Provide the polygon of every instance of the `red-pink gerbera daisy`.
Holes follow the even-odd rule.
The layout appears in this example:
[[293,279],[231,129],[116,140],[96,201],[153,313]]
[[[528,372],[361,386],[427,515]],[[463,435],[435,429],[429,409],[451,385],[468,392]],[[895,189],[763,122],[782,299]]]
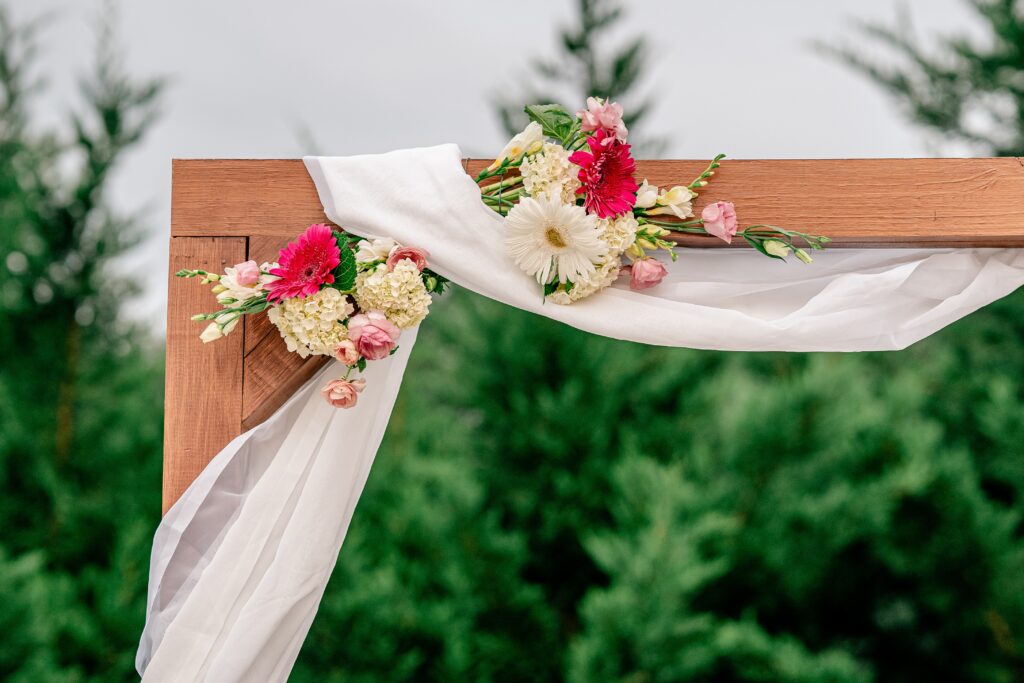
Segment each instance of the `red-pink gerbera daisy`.
[[332,271],[340,264],[340,250],[330,227],[323,224],[313,224],[293,242],[279,253],[279,267],[272,269],[270,273],[281,278],[267,283],[268,301],[272,302],[300,296],[309,296],[317,293],[323,285],[331,284],[335,281]]
[[570,162],[580,167],[578,177],[582,185],[576,194],[585,193],[584,205],[588,213],[596,214],[600,218],[608,218],[621,215],[633,209],[638,185],[634,177],[635,162],[630,155],[630,145],[613,140],[609,143],[605,142],[608,135],[606,131],[600,130],[586,140],[591,152],[581,150],[573,153],[569,158]]

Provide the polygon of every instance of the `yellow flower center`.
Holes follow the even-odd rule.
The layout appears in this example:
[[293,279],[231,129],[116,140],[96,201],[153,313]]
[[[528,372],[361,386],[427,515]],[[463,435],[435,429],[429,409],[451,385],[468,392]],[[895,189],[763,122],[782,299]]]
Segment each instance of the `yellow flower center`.
[[545,235],[547,242],[553,247],[559,249],[565,248],[566,244],[559,230],[553,226],[549,226],[546,230]]

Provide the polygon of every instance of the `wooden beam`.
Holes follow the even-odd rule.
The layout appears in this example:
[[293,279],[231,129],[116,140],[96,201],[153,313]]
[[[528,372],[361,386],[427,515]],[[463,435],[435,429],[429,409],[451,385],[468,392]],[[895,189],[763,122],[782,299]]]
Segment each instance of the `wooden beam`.
[[208,288],[195,281],[176,278],[173,273],[184,268],[202,269],[217,273],[245,258],[246,240],[241,237],[172,237],[170,248],[170,274],[168,292],[163,483],[162,507],[165,513],[217,452],[242,430],[243,379],[242,368],[243,334],[238,331],[214,343],[203,344],[198,337],[205,323],[191,322],[190,315],[215,309],[216,303]]
[[[1024,160],[1017,158],[975,159],[738,160],[726,160],[715,178],[696,203],[698,212],[705,202],[726,199],[735,203],[743,224],[766,223],[825,234],[835,239],[834,247],[949,246],[1024,246]],[[279,237],[294,234],[310,223],[326,221],[314,187],[300,160],[175,160],[174,169],[172,236],[230,235]],[[638,174],[661,186],[688,183],[708,162],[697,160],[638,161]],[[683,243],[704,246],[721,246],[718,240],[697,237]],[[474,174],[487,161],[469,160],[467,169]]]

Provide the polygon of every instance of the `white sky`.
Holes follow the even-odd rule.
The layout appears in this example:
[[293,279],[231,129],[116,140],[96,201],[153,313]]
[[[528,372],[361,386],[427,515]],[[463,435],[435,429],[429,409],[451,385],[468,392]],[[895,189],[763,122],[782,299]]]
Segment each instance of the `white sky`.
[[[124,264],[146,284],[137,315],[163,326],[172,157],[294,157],[311,152],[335,156],[457,141],[467,156],[491,156],[503,144],[503,134],[489,104],[494,93],[515,92],[531,58],[554,50],[556,27],[572,16],[573,0],[520,0],[508,3],[380,1],[138,0],[121,4],[120,36],[131,73],[170,77],[162,119],[118,171],[111,191],[115,207],[142,211],[149,238]],[[921,36],[952,33],[977,25],[964,0],[734,0],[730,2],[631,1],[622,35],[647,34],[652,49],[646,89],[658,99],[644,130],[673,139],[668,156],[703,159],[721,151],[735,158],[931,156],[925,135],[907,124],[887,97],[861,77],[812,50],[811,41],[847,42],[856,38],[849,26],[854,19],[896,20],[899,7],[907,7]],[[44,33],[42,70],[51,84],[40,104],[39,121],[57,121],[76,101],[76,79],[87,72],[93,53],[95,19],[102,5],[92,0],[13,0],[14,16],[21,20],[52,12],[53,20]],[[305,149],[298,131],[305,126],[320,147]]]

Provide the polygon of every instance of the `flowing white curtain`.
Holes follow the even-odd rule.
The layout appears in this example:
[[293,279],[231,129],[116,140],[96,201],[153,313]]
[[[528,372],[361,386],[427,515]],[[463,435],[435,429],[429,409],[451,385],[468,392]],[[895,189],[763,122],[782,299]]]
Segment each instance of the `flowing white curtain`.
[[[637,293],[620,284],[570,307],[543,303],[537,284],[518,270],[504,254],[502,220],[480,202],[477,188],[463,171],[458,147],[446,145],[370,156],[305,158],[329,218],[357,235],[389,237],[430,251],[432,268],[459,285],[495,299],[600,335],[653,344],[729,350],[851,351],[901,349],[1024,284],[1024,251],[989,249],[925,250],[835,250],[816,254],[815,264],[781,263],[747,250],[685,250],[660,286]],[[399,354],[368,367],[367,388],[355,410],[334,410],[322,400],[317,389],[339,370],[331,365],[296,393],[270,420],[234,440],[211,463],[165,517],[154,538],[147,619],[136,663],[145,681],[282,681],[287,678],[319,603],[387,423],[416,331],[404,333]]]

